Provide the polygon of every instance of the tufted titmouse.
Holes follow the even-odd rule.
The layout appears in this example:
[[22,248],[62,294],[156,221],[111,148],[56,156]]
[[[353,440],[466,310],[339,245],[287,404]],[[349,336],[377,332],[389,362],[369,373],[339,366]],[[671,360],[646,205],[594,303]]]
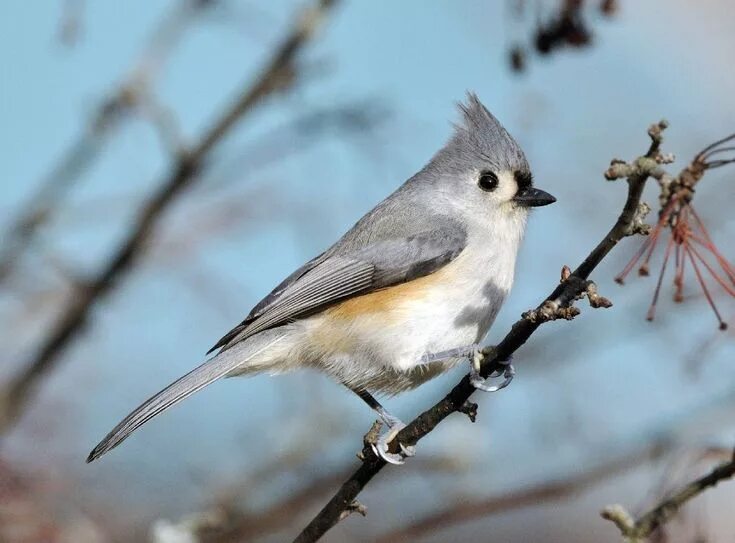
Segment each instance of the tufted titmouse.
[[[556,200],[552,195],[533,187],[529,166],[521,148],[474,94],[469,94],[466,103],[460,105],[462,120],[447,143],[426,166],[362,218],[340,240],[285,279],[207,353],[219,350],[217,354],[142,404],[117,425],[89,454],[88,463],[115,447],[145,422],[221,377],[267,372],[276,374],[304,367],[320,369],[348,387],[375,409],[389,428],[374,448],[388,462],[399,463],[414,450],[402,446],[402,455],[388,452],[387,444],[404,425],[376,401],[372,393],[394,394],[412,389],[472,355],[478,342],[486,335],[513,283],[516,256],[524,231],[529,207],[548,205]],[[478,389],[497,390],[479,375],[477,364],[471,364],[471,381]]]

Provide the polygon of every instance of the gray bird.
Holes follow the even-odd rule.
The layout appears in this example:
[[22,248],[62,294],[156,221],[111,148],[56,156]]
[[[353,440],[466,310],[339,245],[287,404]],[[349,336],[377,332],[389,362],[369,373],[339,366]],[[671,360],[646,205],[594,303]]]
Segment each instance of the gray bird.
[[88,463],[115,447],[145,422],[219,378],[260,373],[277,374],[301,368],[313,368],[323,371],[358,394],[387,423],[388,431],[379,438],[374,451],[387,461],[395,464],[414,454],[413,447],[401,447],[400,454],[389,453],[387,444],[405,425],[386,411],[372,394],[379,393],[391,395],[414,388],[470,357],[471,382],[478,388],[494,392],[512,379],[512,365],[505,373],[506,380],[499,386],[492,385],[479,375],[477,345],[490,328],[513,283],[515,263],[530,207],[553,204],[555,197],[534,187],[528,162],[517,143],[474,94],[469,94],[466,103],[459,105],[462,118],[446,145],[416,174],[362,218],[335,244],[287,277],[209,351],[218,353],[146,401],[120,422],[89,454]]

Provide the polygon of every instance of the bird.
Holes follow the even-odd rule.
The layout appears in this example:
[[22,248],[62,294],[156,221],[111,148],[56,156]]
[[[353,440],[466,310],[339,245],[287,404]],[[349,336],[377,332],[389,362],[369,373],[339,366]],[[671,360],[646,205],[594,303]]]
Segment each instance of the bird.
[[292,273],[250,311],[246,318],[220,339],[207,354],[209,359],[143,403],[116,425],[88,456],[89,463],[117,446],[147,421],[220,378],[265,373],[274,375],[304,368],[318,369],[356,393],[377,413],[388,428],[373,445],[374,452],[389,463],[400,464],[415,453],[414,447],[401,445],[398,453],[389,452],[388,444],[406,424],[386,410],[374,396],[390,396],[413,389],[469,358],[471,383],[478,389],[494,391],[508,384],[514,373],[508,364],[503,385],[493,385],[479,374],[478,344],[487,334],[513,284],[517,255],[531,209],[556,202],[552,195],[534,186],[530,166],[520,146],[473,92],[468,92],[466,99],[458,104],[460,118],[446,144],[414,175],[359,220],[336,243]]

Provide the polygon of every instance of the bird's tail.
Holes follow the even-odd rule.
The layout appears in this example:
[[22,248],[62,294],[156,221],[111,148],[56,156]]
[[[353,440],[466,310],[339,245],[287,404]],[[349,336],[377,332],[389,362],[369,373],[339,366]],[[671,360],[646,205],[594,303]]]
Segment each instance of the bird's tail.
[[[266,332],[259,334],[216,355],[150,398],[127,416],[116,426],[105,437],[90,453],[86,461],[89,463],[117,446],[138,428],[151,419],[177,403],[215,381],[236,370],[239,374],[248,373],[246,367],[249,361],[284,337],[280,334],[271,335]],[[251,371],[262,369],[254,366]]]

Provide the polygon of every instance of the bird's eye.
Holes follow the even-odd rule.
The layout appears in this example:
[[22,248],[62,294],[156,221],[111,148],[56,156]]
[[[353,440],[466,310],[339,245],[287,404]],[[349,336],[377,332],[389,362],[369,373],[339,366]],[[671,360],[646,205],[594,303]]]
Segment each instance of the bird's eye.
[[486,171],[481,173],[478,181],[478,185],[481,189],[485,191],[490,192],[496,189],[499,183],[497,175],[491,171]]

